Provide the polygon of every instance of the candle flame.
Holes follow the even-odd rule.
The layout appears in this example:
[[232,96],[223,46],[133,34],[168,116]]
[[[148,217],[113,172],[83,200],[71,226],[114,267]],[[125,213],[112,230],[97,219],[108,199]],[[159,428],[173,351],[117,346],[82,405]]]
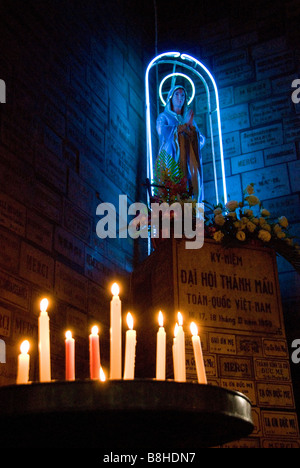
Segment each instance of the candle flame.
[[178,322],[179,326],[182,326],[183,324],[183,320],[182,315],[179,311],[178,313]]
[[111,286],[111,291],[114,296],[118,296],[119,294],[119,290],[120,290],[118,285],[117,283],[113,283],[112,288]]
[[41,300],[40,304],[40,308],[41,312],[46,312],[47,310],[47,309],[49,302],[47,298],[45,298]]
[[159,326],[162,327],[163,327],[163,315],[161,311],[160,310],[158,318]]
[[174,332],[174,336],[176,337],[178,332],[178,323],[175,324]]
[[103,367],[100,367],[99,378],[100,380],[104,382],[106,379],[105,373],[104,372],[102,368]]
[[193,321],[190,325],[190,329],[193,336],[196,336],[198,333],[198,328],[197,326]]
[[97,326],[96,325],[92,327],[91,332],[93,335],[97,335],[99,330]]
[[69,329],[68,331],[66,331],[65,335],[66,339],[71,339],[72,337],[72,333]]
[[30,345],[29,346],[29,342],[30,341],[26,340],[22,342],[20,348],[22,354],[24,354],[28,353]]
[[127,322],[129,329],[131,329],[132,331],[133,327],[133,318],[130,312],[127,315]]

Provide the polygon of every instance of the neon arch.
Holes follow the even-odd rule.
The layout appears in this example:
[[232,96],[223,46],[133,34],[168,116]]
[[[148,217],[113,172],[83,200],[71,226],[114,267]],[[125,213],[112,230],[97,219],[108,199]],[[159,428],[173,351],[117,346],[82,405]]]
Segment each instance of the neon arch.
[[[147,176],[149,180],[153,180],[153,168],[155,160],[153,158],[152,130],[151,121],[150,87],[149,80],[150,71],[155,67],[157,72],[158,65],[167,64],[173,67],[173,72],[168,75],[176,75],[176,67],[179,67],[198,78],[202,84],[205,90],[207,101],[207,109],[209,133],[211,138],[212,159],[214,179],[215,199],[217,205],[220,201],[216,161],[216,152],[220,154],[221,170],[221,177],[224,203],[227,203],[227,194],[222,136],[219,97],[217,86],[215,81],[212,75],[205,65],[195,58],[187,54],[176,52],[165,52],[154,57],[147,66],[145,74],[145,90],[146,112],[146,129],[147,151]],[[214,131],[215,127],[217,130],[216,134]]]

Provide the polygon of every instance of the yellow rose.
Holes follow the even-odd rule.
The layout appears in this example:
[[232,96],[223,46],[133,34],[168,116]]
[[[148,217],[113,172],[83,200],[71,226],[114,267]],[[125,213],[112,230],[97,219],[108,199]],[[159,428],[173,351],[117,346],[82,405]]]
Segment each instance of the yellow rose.
[[261,229],[258,234],[258,238],[265,242],[269,242],[271,238],[271,234],[267,231],[263,229]]
[[234,200],[230,200],[232,201],[228,201],[225,206],[227,210],[232,211],[234,211],[238,206],[238,202]]
[[220,208],[216,208],[214,211],[214,213],[215,215],[222,214],[222,209]]
[[247,224],[249,220],[247,217],[242,217],[241,220],[242,224]]
[[221,241],[224,236],[224,234],[220,231],[216,231],[213,235],[213,239],[217,242],[221,242]]
[[271,232],[271,226],[269,224],[265,223],[264,222],[261,226],[261,228],[269,232]]
[[239,221],[236,221],[232,224],[238,229],[240,229],[242,225],[243,224]]
[[247,223],[247,228],[249,232],[254,232],[254,231],[256,228],[256,226],[253,222],[249,221]]
[[247,185],[246,189],[244,190],[250,195],[254,193],[254,190],[253,185]]
[[236,238],[241,241],[244,241],[246,239],[246,235],[244,231],[239,230],[236,234]]
[[287,236],[286,235],[283,231],[278,231],[276,234],[279,239],[282,239]]
[[281,226],[285,228],[289,227],[288,226],[288,221],[286,217],[284,216],[280,216],[282,217],[278,218],[278,221]]
[[261,210],[261,214],[263,217],[267,217],[270,216],[270,212],[268,210],[264,209]]
[[249,206],[254,206],[260,203],[260,201],[258,197],[254,195],[248,195],[250,196],[244,198],[248,201]]
[[225,219],[223,215],[219,214],[217,215],[216,215],[214,219],[216,224],[221,226],[224,225],[225,221]]
[[276,235],[277,233],[282,231],[282,228],[278,225],[280,224],[276,224],[273,226],[273,230]]
[[236,219],[237,216],[235,211],[231,211],[233,212],[230,212],[226,215],[229,217],[233,219]]
[[259,219],[258,218],[254,218],[251,220],[254,224],[258,225],[259,223]]
[[247,209],[245,209],[243,214],[246,216],[250,217],[253,216],[253,210]]
[[266,221],[264,217],[260,217],[259,219],[259,223],[261,227],[263,225],[267,222]]

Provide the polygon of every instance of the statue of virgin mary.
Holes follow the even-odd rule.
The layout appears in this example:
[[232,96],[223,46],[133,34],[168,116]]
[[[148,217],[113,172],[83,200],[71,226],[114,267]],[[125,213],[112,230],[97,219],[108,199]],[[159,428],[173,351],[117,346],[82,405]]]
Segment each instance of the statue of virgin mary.
[[156,126],[159,139],[159,150],[157,162],[164,151],[173,157],[180,167],[183,174],[187,180],[187,188],[192,191],[192,196],[198,203],[202,202],[204,196],[203,185],[203,176],[201,150],[205,143],[205,138],[201,133],[194,119],[194,113],[187,105],[187,95],[185,89],[179,85],[174,87],[169,91],[164,112],[159,115],[156,122]]

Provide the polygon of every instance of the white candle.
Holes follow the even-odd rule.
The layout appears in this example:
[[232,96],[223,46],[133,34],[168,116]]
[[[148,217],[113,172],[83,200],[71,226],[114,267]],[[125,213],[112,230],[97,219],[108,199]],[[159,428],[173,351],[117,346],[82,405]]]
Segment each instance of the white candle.
[[192,341],[194,353],[198,382],[201,383],[207,384],[206,372],[205,369],[200,338],[198,335],[198,330],[197,326],[193,321],[190,326],[191,332],[193,336],[192,337]]
[[172,350],[173,359],[173,363],[174,379],[176,382],[177,378],[177,367],[178,369],[177,362],[177,356],[176,343],[176,339],[178,328],[178,323],[175,324],[173,343]]
[[157,333],[157,341],[156,364],[156,379],[159,380],[165,380],[166,376],[166,334],[165,330],[163,326],[163,315],[161,311],[159,313],[159,329]]
[[119,286],[115,283],[114,283],[111,290],[113,295],[110,305],[110,379],[121,379],[122,375],[122,331],[121,308],[121,301],[119,297]]
[[183,329],[183,321],[182,316],[180,312],[178,312],[178,329],[176,337],[176,346],[177,372],[177,376],[176,380],[181,382],[185,382],[186,380],[186,373],[185,350],[185,335]]
[[18,362],[17,379],[16,383],[19,384],[24,384],[28,383],[29,377],[29,371],[30,357],[28,354],[29,348],[29,344],[28,340],[24,340],[26,341],[23,341],[20,347],[21,353],[18,357]]
[[72,338],[72,333],[71,331],[67,331],[65,335],[66,336],[65,343],[65,376],[66,380],[75,380],[75,341],[73,337]]
[[51,373],[50,350],[50,338],[49,317],[47,311],[48,304],[48,300],[46,298],[41,301],[40,306],[40,314],[38,320],[38,326],[39,348],[39,367],[40,381],[42,382],[51,381]]
[[133,320],[132,316],[129,312],[127,315],[127,322],[129,329],[126,333],[125,354],[124,377],[124,379],[134,379],[135,363],[136,340],[136,332],[133,328]]
[[90,365],[90,378],[93,379],[99,379],[100,367],[100,346],[99,341],[98,328],[97,326],[93,326],[91,330],[91,334],[89,336],[89,343]]

